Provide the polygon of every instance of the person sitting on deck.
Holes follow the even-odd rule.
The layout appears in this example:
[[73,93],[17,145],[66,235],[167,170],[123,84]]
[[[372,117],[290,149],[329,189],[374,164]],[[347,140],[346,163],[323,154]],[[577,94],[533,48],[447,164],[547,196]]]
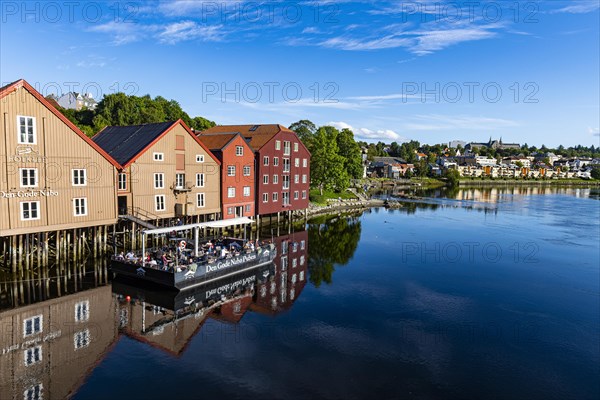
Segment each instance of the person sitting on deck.
[[126,255],[125,258],[128,260],[133,261],[135,260],[135,256],[133,252],[133,251],[130,250]]
[[120,254],[116,256],[116,259],[120,261],[124,261],[125,259],[124,254],[122,251]]
[[229,253],[227,249],[224,247],[222,247],[221,250],[221,258],[226,258]]

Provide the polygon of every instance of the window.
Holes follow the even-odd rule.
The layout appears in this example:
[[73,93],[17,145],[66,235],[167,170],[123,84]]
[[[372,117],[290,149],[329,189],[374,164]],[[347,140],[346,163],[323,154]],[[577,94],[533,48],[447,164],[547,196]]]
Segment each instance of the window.
[[243,189],[243,196],[245,197],[249,197],[250,195],[250,186],[244,186]]
[[204,161],[204,155],[196,155],[196,162],[199,163],[203,163]]
[[302,183],[307,183],[307,176],[308,175],[304,174],[302,176]]
[[269,158],[268,156],[264,156],[263,159],[263,164],[264,166],[268,166],[269,164]]
[[262,199],[263,203],[267,203],[268,201],[268,193],[263,193]]
[[236,193],[235,187],[228,187],[228,197],[230,198],[235,197]]
[[303,190],[302,193],[302,199],[306,199],[306,190]]
[[289,192],[282,192],[282,205],[285,206],[289,205],[290,203],[289,196]]
[[205,194],[203,193],[197,193],[196,202],[197,200],[197,206],[198,208],[202,208],[205,207]]
[[196,176],[196,187],[204,187],[205,183],[205,177],[204,173],[197,173]]
[[164,174],[162,173],[154,173],[154,188],[157,189],[163,189],[164,187]]
[[283,159],[283,172],[290,172],[290,159]]
[[34,201],[30,202],[20,202],[21,212],[21,220],[25,221],[26,220],[36,220],[40,219],[39,211],[40,201]]
[[160,162],[164,161],[164,153],[153,152],[153,159],[154,161],[158,161]]
[[78,332],[74,334],[74,346],[75,350],[76,350],[89,346],[90,342],[90,334],[89,329],[85,329],[85,330]]
[[303,254],[301,257],[300,255],[300,260],[299,262],[300,266],[303,266],[305,261],[305,257]]
[[165,203],[165,195],[155,195],[155,211],[165,211],[166,208]]
[[227,213],[228,215],[232,215],[233,213],[234,208],[232,207],[228,207],[227,209]]
[[72,185],[75,186],[84,186],[87,184],[86,175],[86,170],[84,169],[73,169],[72,172]]
[[293,242],[292,245],[292,252],[297,252],[298,248],[298,242]]
[[294,163],[295,167],[299,167],[300,163],[300,159],[298,158],[294,158]]
[[282,246],[281,251],[282,255],[284,255],[288,253],[288,249],[289,243],[286,239],[285,241],[282,241]]
[[299,193],[298,191],[294,191],[294,198],[295,200],[299,199]]
[[35,168],[23,168],[21,169],[20,170],[20,178],[21,176],[20,185],[22,187],[35,187],[38,185],[37,180],[38,182],[37,175],[37,169]]
[[269,175],[263,175],[263,184],[268,184],[269,182]]
[[288,175],[283,175],[282,178],[283,178],[283,182],[282,189],[289,189],[290,185],[290,176]]
[[24,391],[24,400],[40,400],[44,397],[42,395],[43,386],[41,383],[30,387]]
[[279,159],[278,157],[274,157],[273,160],[273,164],[274,166],[278,166],[279,164]]
[[290,142],[288,141],[284,141],[284,151],[283,149],[284,155],[290,155],[290,148],[291,150]]
[[243,146],[236,146],[236,156],[243,156]]
[[43,331],[43,315],[39,315],[23,320],[23,336],[25,337],[33,335],[39,333]]
[[251,211],[251,206],[252,205],[248,204],[246,205],[245,206],[245,210],[247,213]]
[[127,175],[124,173],[119,173],[118,176],[118,190],[125,191],[123,190],[127,190]]
[[17,116],[18,136],[18,144],[36,144],[36,133],[35,118],[27,116]]
[[272,195],[272,200],[273,202],[277,202],[278,200],[278,192],[274,192]]
[[304,280],[304,271],[300,271],[299,276],[299,280],[302,281]]
[[300,249],[303,250],[305,249],[305,240],[302,240],[300,243]]
[[275,145],[275,150],[280,150],[281,148],[281,142],[280,140],[276,140]]
[[175,184],[176,188],[181,189],[185,187],[185,174],[179,173],[177,173],[176,176],[176,180]]
[[229,165],[227,168],[227,175],[230,176],[235,176],[236,174],[236,167],[234,166]]
[[292,260],[292,268],[296,268],[297,266],[297,260],[298,259],[294,258]]
[[297,142],[295,142],[293,148],[294,148],[294,152],[298,152],[298,150],[299,146]]
[[249,166],[244,166],[243,169],[243,175],[246,176],[250,176],[251,172],[251,167]]
[[42,359],[42,350],[41,346],[38,346],[30,348],[24,350],[24,360],[25,366],[29,366],[37,363],[41,361]]
[[296,174],[294,176],[294,183],[297,184],[299,183],[299,176],[300,175]]
[[89,319],[89,302],[89,300],[82,301],[75,304],[75,321],[78,322],[88,321]]
[[86,216],[87,214],[87,199],[85,198],[74,198],[73,201],[74,212],[74,216]]
[[276,174],[274,175],[273,176],[273,184],[278,184],[278,175]]
[[305,167],[307,167],[307,159],[305,158],[303,158],[302,166]]

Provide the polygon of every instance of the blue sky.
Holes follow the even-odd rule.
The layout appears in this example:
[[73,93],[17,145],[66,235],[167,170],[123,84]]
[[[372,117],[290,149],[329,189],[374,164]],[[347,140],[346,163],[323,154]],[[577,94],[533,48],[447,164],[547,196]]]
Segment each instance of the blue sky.
[[222,124],[251,123],[279,123],[287,125],[300,119],[352,128],[359,140],[392,142],[415,139],[427,144],[440,143],[455,139],[473,141],[502,137],[504,141],[541,146],[600,145],[600,1],[460,1],[427,0],[397,1],[342,1],[257,2],[209,1],[1,2],[0,54],[0,82],[4,84],[23,77],[45,94],[85,89],[97,96],[119,90],[138,95],[158,95],[178,101],[191,116],[203,116]]

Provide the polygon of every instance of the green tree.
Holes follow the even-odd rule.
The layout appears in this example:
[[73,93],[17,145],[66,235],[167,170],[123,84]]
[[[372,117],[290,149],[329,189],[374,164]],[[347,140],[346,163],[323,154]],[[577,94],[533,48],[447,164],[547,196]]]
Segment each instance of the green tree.
[[354,135],[352,131],[346,128],[337,134],[337,139],[338,151],[341,156],[344,157],[344,167],[350,178],[357,179],[361,179],[363,172],[361,148],[354,139]]
[[449,168],[444,173],[444,175],[448,182],[450,186],[457,186],[459,183],[460,178],[460,174],[458,170],[457,169]]
[[318,129],[313,139],[313,150],[311,156],[311,184],[315,187],[319,189],[322,196],[324,190],[335,190],[339,191],[344,190],[349,186],[349,178],[344,166],[345,159],[339,153],[337,142],[337,136],[339,133],[335,128],[327,126]]
[[289,129],[295,132],[299,138],[312,154],[312,141],[317,130],[316,125],[312,122],[308,120],[300,120],[290,125]]

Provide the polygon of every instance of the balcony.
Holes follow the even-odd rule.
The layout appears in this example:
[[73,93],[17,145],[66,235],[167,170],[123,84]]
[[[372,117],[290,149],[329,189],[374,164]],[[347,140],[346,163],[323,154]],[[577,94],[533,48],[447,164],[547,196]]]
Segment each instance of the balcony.
[[193,183],[189,181],[187,181],[182,185],[175,182],[170,187],[171,191],[172,189],[175,193],[180,192],[188,192],[192,191]]

